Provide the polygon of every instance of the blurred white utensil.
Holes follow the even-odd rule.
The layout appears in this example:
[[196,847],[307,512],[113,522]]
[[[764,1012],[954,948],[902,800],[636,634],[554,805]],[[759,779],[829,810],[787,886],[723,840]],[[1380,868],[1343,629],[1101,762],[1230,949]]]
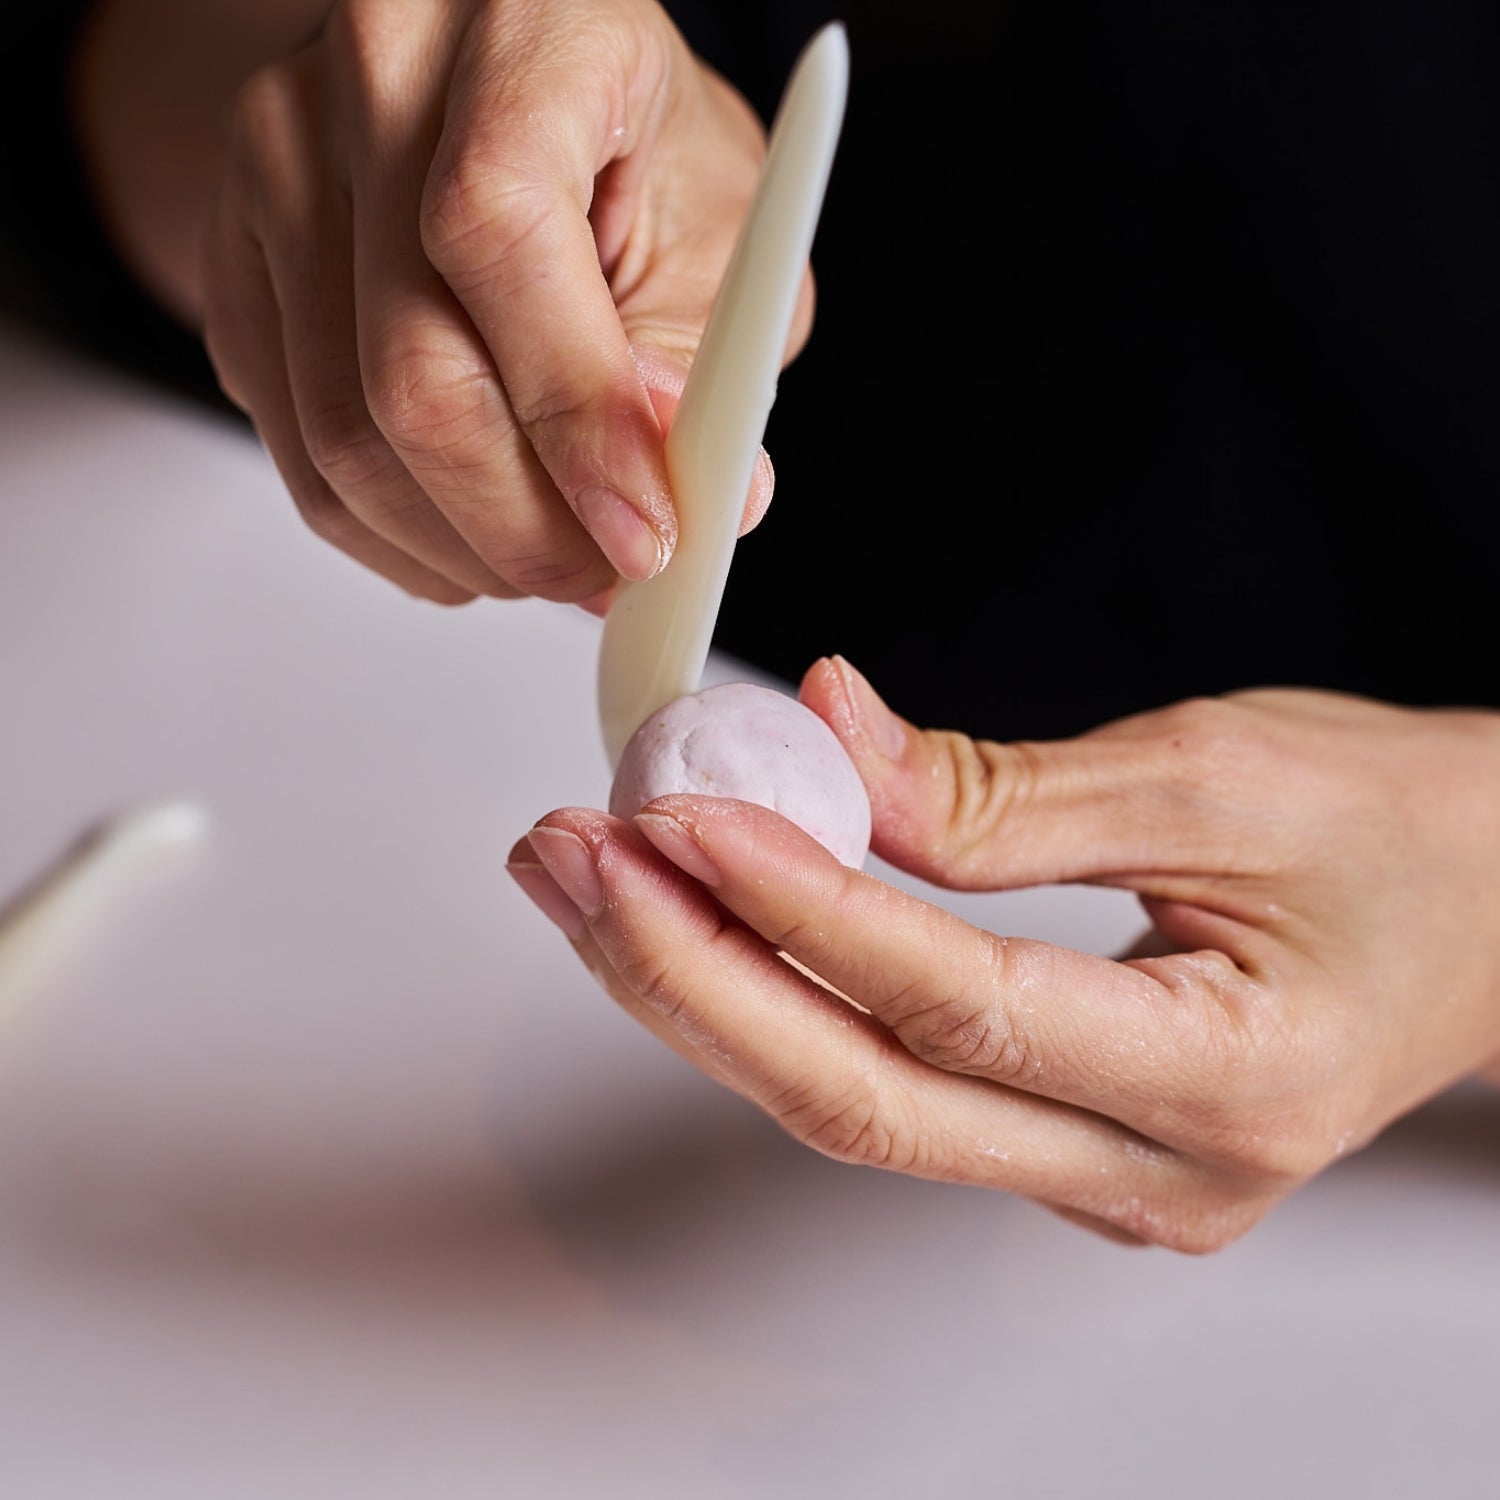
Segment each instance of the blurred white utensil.
[[130,808],[93,826],[0,911],[0,1025],[49,964],[87,931],[92,921],[153,863],[201,843],[207,828],[207,815],[196,802],[172,800]]

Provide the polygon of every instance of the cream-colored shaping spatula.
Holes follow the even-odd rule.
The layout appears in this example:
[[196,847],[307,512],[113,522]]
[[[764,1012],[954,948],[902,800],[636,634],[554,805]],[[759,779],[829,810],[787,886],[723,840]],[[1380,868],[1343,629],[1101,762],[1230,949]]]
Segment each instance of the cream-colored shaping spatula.
[[832,22],[813,35],[794,66],[770,129],[765,165],[665,442],[666,465],[679,519],[678,547],[662,572],[647,582],[622,584],[603,626],[596,680],[600,723],[611,768],[617,764],[628,738],[655,709],[700,687],[754,466],[776,393],[778,376],[843,119],[849,72],[847,35],[842,23]]

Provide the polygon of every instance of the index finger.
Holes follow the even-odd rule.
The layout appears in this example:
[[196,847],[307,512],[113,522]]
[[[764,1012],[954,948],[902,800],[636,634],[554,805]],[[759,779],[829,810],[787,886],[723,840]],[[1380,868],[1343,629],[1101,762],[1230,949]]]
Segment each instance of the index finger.
[[635,828],[585,808],[549,813],[511,852],[509,868],[565,931],[595,978],[637,1020],[715,1079],[754,1101],[794,1137],[838,1160],[1021,1193],[1101,1229],[1186,1250],[1217,1249],[1241,1232],[1279,1195],[1281,1184],[1248,1181],[1156,1144],[1100,1113],[922,1064],[882,1026],[779,957],[776,950],[655,853]]
[[1147,962],[1120,962],[1034,940],[998,936],[838,861],[792,823],[748,802],[678,795],[650,802],[634,821],[659,850],[706,885],[716,899],[752,929],[873,1014],[916,1056],[948,1072],[968,1074],[1108,1115],[1158,1140],[1193,1139],[1175,1129],[1221,1081],[1203,1060],[1223,1055],[1228,1018],[1244,1010],[1253,983],[1224,955],[1206,952]]
[[[566,503],[616,561],[623,550],[611,542],[639,516],[655,540],[657,569],[669,558],[678,534],[662,449],[662,428],[636,361],[609,276],[641,279],[653,270],[649,259],[625,267],[625,252],[651,251],[636,223],[644,168],[673,97],[689,74],[690,55],[669,28],[620,23],[619,12],[573,2],[547,9],[519,38],[501,30],[497,15],[466,49],[454,76],[443,133],[427,180],[422,217],[424,247],[488,346],[516,419]],[[693,288],[677,339],[695,340],[708,306]],[[687,196],[694,185],[679,180],[673,188]]]

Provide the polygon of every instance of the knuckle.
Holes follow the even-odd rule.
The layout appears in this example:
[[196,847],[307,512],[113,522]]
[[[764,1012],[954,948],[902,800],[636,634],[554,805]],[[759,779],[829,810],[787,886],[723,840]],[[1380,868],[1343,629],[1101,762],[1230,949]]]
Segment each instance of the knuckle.
[[1248,717],[1242,707],[1230,699],[1197,696],[1184,699],[1161,710],[1159,720],[1160,731],[1171,741],[1173,748],[1197,755],[1208,761],[1215,759],[1225,746],[1239,740],[1245,732]]
[[389,453],[363,404],[352,402],[333,402],[308,409],[301,422],[304,445],[313,464],[335,489],[361,488],[382,475],[390,467]]
[[472,361],[415,344],[383,360],[376,375],[367,381],[366,398],[373,422],[394,446],[417,456],[455,456],[475,437],[491,414],[494,390],[489,372]]
[[329,11],[319,40],[337,76],[341,96],[349,101],[355,126],[371,138],[382,131],[383,124],[408,112],[410,83],[406,63],[411,45],[402,6],[347,0]]
[[612,977],[599,976],[606,987],[617,993],[622,984],[626,996],[680,1036],[702,1060],[709,1059],[709,1072],[716,1064],[732,1062],[731,1052],[711,1020],[712,1006],[706,1006],[690,986],[685,986],[680,972],[670,963],[642,955],[615,962]]
[[978,970],[983,982],[947,993],[912,1008],[894,1027],[909,1052],[945,1071],[978,1075],[1000,1084],[1028,1089],[1034,1087],[1044,1071],[1041,1050],[1022,1025],[1013,1009],[999,1006],[992,997],[1001,993],[1024,998],[1029,983],[1025,967],[1014,964],[1005,939],[984,932],[978,936],[986,944],[983,963]]
[[663,959],[645,952],[632,952],[614,958],[614,968],[627,989],[652,1011],[670,1024],[683,1027],[689,1013],[689,1000],[680,985],[676,983],[673,966]]
[[989,1005],[977,1004],[963,995],[946,998],[903,1021],[896,1031],[911,1052],[921,1060],[944,1071],[979,1075],[1006,1086],[1034,1088],[1043,1070],[1042,1061],[1027,1039],[1020,1035],[1012,1022]]
[[960,733],[944,731],[942,741],[954,788],[952,818],[959,832],[992,819],[995,813],[1023,795],[1035,777],[1026,775],[1032,769],[1026,743],[1004,748],[992,742],[974,740]]
[[401,7],[363,3],[359,0],[347,0],[328,11],[320,39],[331,51],[341,70],[362,84],[368,84],[398,71],[402,54]]
[[1344,1151],[1359,1133],[1349,1125],[1378,1115],[1379,1084],[1370,1068],[1348,1067],[1333,1089],[1320,1064],[1310,1070],[1309,1060],[1340,1052],[1338,1034],[1292,1023],[1281,1009],[1265,1006],[1254,988],[1231,972],[1221,982],[1213,972],[1227,961],[1210,955],[1194,956],[1202,974],[1199,1001],[1186,1009],[1173,1049],[1178,1057],[1176,1086],[1143,1113],[1142,1128],[1157,1139],[1175,1139],[1195,1157],[1253,1190],[1286,1190],[1314,1176]]
[[227,155],[230,177],[262,185],[277,182],[288,176],[291,158],[307,129],[304,93],[299,72],[289,61],[280,61],[259,68],[240,83],[231,103],[227,142]]
[[294,113],[294,94],[290,72],[278,61],[255,70],[239,84],[231,104],[231,139],[233,144],[248,148],[284,127]]
[[1265,765],[1269,754],[1280,783],[1292,772],[1282,752],[1271,743],[1271,727],[1264,717],[1242,703],[1230,699],[1197,697],[1170,706],[1160,712],[1158,727],[1176,772],[1172,783],[1196,803],[1234,803],[1257,766]]
[[914,1135],[894,1125],[882,1108],[877,1091],[862,1081],[832,1095],[798,1086],[770,1103],[769,1110],[785,1130],[819,1153],[842,1163],[910,1172],[918,1165]]
[[482,273],[489,277],[498,273],[542,231],[550,215],[543,190],[490,153],[470,146],[435,164],[426,184],[419,212],[419,236],[425,254],[440,274],[448,278]]
[[628,941],[620,951],[611,954],[611,967],[629,993],[656,1016],[701,1045],[709,1040],[709,1031],[704,1017],[711,1012],[681,966],[669,955],[642,943]]
[[1160,985],[1149,1025],[1161,1042],[1162,1068],[1140,1081],[1135,1092],[1139,1129],[1152,1138],[1176,1142],[1191,1153],[1233,1169],[1259,1170],[1268,1138],[1257,1125],[1271,1116],[1285,1129],[1292,1121],[1295,1091],[1287,1092],[1286,1081],[1299,1075],[1302,1043],[1285,1029],[1277,1008],[1268,1004],[1263,987],[1246,975],[1228,954],[1204,951],[1133,962],[1131,966],[1151,975]]
[[539,368],[534,373],[538,382],[536,388],[525,401],[512,398],[512,408],[516,420],[538,446],[548,445],[548,428],[563,427],[572,419],[589,414],[589,397],[567,384],[565,370],[550,371]]
[[962,885],[969,869],[980,870],[993,858],[994,828],[1033,798],[1040,778],[1039,748],[1026,742],[1007,745],[973,739],[955,731],[927,731],[926,742],[933,761],[932,786],[943,788],[936,813],[929,824],[919,854],[928,868],[942,867],[945,880]]

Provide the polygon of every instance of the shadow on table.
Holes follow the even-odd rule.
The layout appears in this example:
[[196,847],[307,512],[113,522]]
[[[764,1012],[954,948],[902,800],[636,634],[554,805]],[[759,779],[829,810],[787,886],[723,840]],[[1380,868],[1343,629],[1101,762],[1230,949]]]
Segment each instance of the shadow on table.
[[[116,1128],[107,1138],[54,1140],[5,1174],[0,1202],[0,1244],[51,1264],[218,1268],[367,1267],[462,1257],[503,1270],[516,1260],[551,1256],[597,1273],[739,1257],[746,1240],[845,1242],[918,1238],[1041,1211],[1005,1196],[834,1163],[799,1145],[751,1107],[714,1089],[710,1100],[690,1092],[574,1138],[503,1140],[494,1154],[459,1160],[437,1148],[394,1154],[386,1141],[328,1143],[226,1138],[222,1132],[163,1139]],[[1427,1178],[1500,1188],[1500,1090],[1467,1082],[1393,1125],[1364,1151],[1331,1169],[1337,1173],[1416,1172]]]

